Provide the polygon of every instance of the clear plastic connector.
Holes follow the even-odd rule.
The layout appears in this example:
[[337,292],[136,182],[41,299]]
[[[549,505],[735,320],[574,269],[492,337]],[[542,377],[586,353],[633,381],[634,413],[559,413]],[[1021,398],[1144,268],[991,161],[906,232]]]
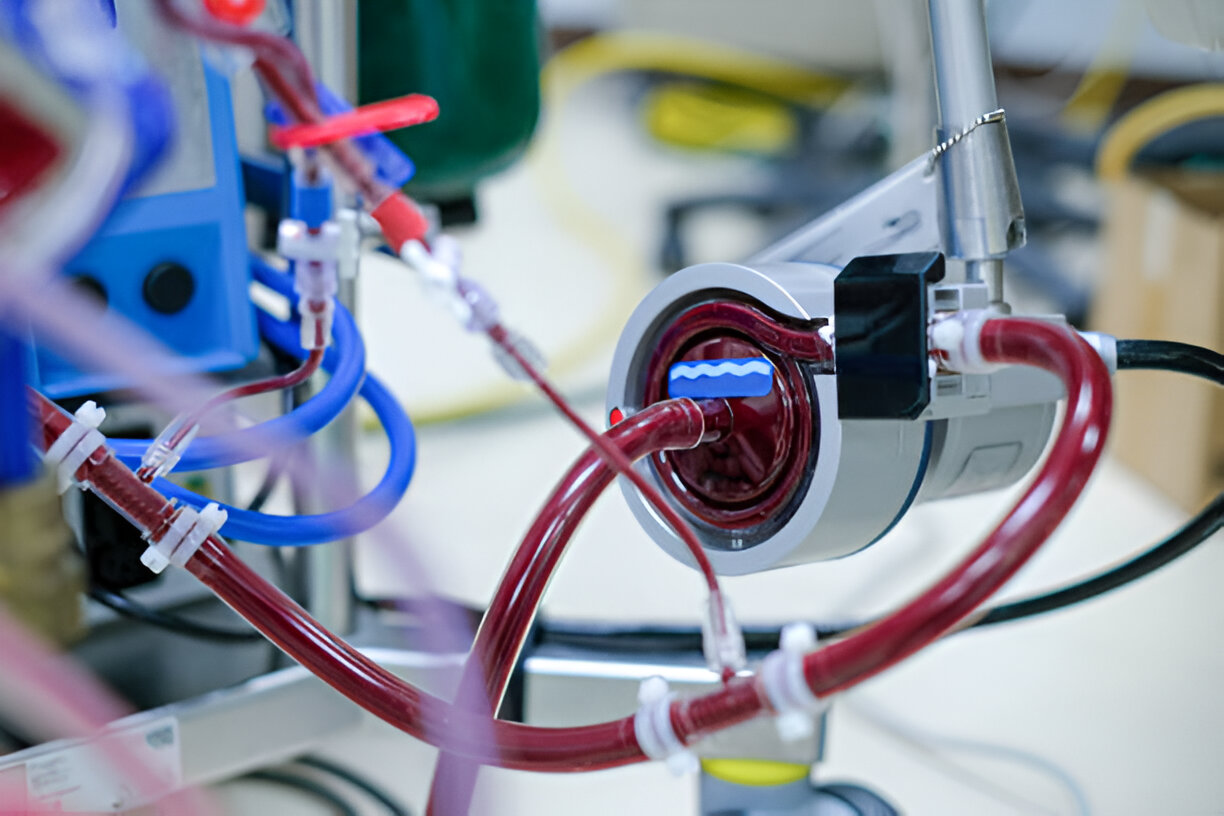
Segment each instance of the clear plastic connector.
[[300,341],[302,348],[308,351],[325,348],[331,344],[335,307],[334,302],[338,287],[338,269],[335,263],[301,262],[295,265],[294,289],[299,295],[298,311],[300,316]]
[[[546,360],[542,352],[528,339],[517,332],[507,331],[505,342],[512,347],[521,359],[537,371],[543,371],[546,367]],[[517,358],[501,345],[494,343],[492,347],[492,353],[496,361],[511,378],[518,381],[529,382],[533,379]]]
[[[475,280],[461,276],[457,270],[461,261],[458,244],[446,236],[440,236],[435,240],[432,252],[418,241],[406,242],[401,251],[401,257],[409,267],[416,271],[427,295],[448,309],[464,329],[470,332],[488,334],[501,325],[499,304],[488,291]],[[545,369],[545,359],[539,349],[526,337],[502,327],[506,334],[505,342],[525,361],[537,370]],[[531,379],[526,370],[509,350],[494,341],[492,348],[494,359],[514,380],[527,381]]]
[[[137,475],[147,483],[156,478],[162,477],[171,472],[180,460],[183,453],[197,435],[200,426],[194,425],[180,436],[184,420],[181,416],[168,424],[144,453]],[[179,436],[178,442],[174,441],[176,436]]]
[[746,648],[742,630],[735,616],[729,600],[720,593],[711,592],[706,598],[702,626],[702,640],[704,657],[710,669],[723,677],[739,672],[747,667]]

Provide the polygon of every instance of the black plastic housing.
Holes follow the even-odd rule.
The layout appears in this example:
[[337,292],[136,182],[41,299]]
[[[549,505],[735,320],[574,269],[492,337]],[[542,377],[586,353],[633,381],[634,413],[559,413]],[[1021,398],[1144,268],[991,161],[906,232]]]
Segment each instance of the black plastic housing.
[[929,286],[945,278],[944,256],[936,252],[857,257],[844,267],[834,281],[835,352],[839,415],[843,419],[916,419],[930,402],[930,378],[927,331]]

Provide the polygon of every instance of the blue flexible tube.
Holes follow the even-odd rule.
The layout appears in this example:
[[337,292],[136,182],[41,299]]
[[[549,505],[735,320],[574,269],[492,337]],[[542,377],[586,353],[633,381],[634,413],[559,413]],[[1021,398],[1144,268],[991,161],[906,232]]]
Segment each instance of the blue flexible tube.
[[[337,303],[335,325],[336,353],[329,349],[322,366],[332,374],[328,385],[342,378],[342,367],[356,365],[358,372],[353,381],[360,383],[359,395],[369,403],[385,429],[390,447],[390,459],[382,479],[370,492],[345,509],[315,515],[275,516],[221,504],[229,516],[221,532],[228,537],[253,543],[277,546],[305,546],[329,542],[361,533],[384,519],[396,506],[408,487],[415,467],[416,444],[414,428],[394,396],[373,375],[364,375],[365,349],[350,313]],[[186,453],[191,454],[197,446],[215,439],[228,439],[218,451],[204,450],[212,459],[196,454],[197,460],[237,463],[224,458],[239,434],[268,433],[270,424],[288,419],[294,423],[277,432],[305,438],[340,413],[349,400],[350,392],[332,413],[331,397],[318,415],[327,417],[315,428],[300,416],[302,409],[319,401],[327,387],[290,414],[232,434],[195,440]],[[297,324],[282,322],[260,312],[260,329],[266,339],[283,351],[303,358]],[[251,259],[255,280],[294,300],[291,279],[256,259]],[[200,508],[212,500],[163,479],[156,479],[153,486],[165,495]],[[136,448],[136,463],[151,440],[126,440]],[[221,466],[217,464],[197,465],[191,469]],[[189,460],[185,453],[180,466]]]
[[[277,516],[221,505],[228,512],[228,519],[221,532],[228,537],[253,543],[277,546],[305,546],[333,541],[365,531],[385,518],[398,503],[407,488],[415,466],[416,445],[413,427],[394,396],[373,376],[367,376],[360,392],[379,418],[387,434],[391,452],[387,468],[381,480],[369,493],[345,509],[315,515]],[[211,500],[162,479],[156,479],[153,486],[164,494],[201,508]]]
[[9,331],[0,327],[0,488],[30,481],[37,473],[37,461],[31,444],[32,432],[26,394],[27,370],[27,345]]
[[[230,466],[256,458],[267,451],[269,440],[287,443],[306,438],[323,428],[340,414],[358,392],[365,374],[365,350],[360,333],[348,311],[338,304],[333,332],[335,343],[325,354],[323,366],[332,375],[318,393],[291,412],[249,428],[194,440],[185,451],[175,470],[185,472]],[[297,324],[279,321],[261,310],[256,313],[261,334],[278,349],[304,360],[306,353],[300,346]],[[290,277],[273,269],[257,259],[252,259],[252,270],[256,280],[283,295],[296,301]],[[138,467],[147,448],[154,442],[150,439],[112,439],[111,443],[119,459],[130,467]]]

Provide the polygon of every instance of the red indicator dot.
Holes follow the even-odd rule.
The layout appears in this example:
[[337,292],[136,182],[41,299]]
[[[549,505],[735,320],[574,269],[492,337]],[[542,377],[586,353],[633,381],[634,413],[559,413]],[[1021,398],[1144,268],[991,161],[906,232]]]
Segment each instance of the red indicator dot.
[[624,414],[620,408],[613,408],[609,414],[608,421],[609,419],[609,426],[615,425],[621,422],[624,418]]
[[265,5],[265,0],[204,0],[204,5],[207,11],[215,18],[226,23],[245,26],[250,24],[263,12]]

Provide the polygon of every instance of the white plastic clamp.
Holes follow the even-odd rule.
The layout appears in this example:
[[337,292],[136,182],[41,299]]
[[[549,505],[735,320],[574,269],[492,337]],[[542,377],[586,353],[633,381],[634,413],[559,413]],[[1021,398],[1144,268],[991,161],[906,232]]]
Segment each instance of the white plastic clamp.
[[664,761],[671,772],[677,776],[694,772],[699,768],[699,762],[695,754],[686,747],[674,730],[671,719],[671,704],[676,695],[669,691],[667,681],[659,676],[652,676],[642,681],[639,690],[639,708],[634,717],[634,732],[636,740],[643,753],[651,760]]
[[304,221],[294,219],[282,219],[278,226],[277,252],[291,261],[316,262],[338,262],[341,244],[341,226],[333,221],[324,222],[317,232],[311,232]]
[[782,629],[779,648],[767,655],[760,667],[759,676],[762,689],[776,715],[775,720],[779,736],[785,741],[792,742],[811,736],[814,732],[814,721],[827,707],[828,703],[815,695],[807,684],[803,667],[804,657],[816,648],[816,636],[811,624],[793,622]]
[[44,461],[57,468],[59,494],[64,494],[76,481],[75,473],[98,449],[106,447],[106,438],[98,429],[107,414],[92,399],[80,406],[75,413],[73,422],[44,453]]
[[207,538],[217,532],[227,520],[227,512],[214,503],[210,503],[197,512],[193,507],[184,506],[177,511],[168,529],[160,540],[150,543],[141,556],[141,562],[153,572],[159,574],[169,565],[184,566]]
[[932,350],[944,352],[944,362],[948,369],[964,374],[988,374],[998,370],[1003,366],[987,361],[983,356],[981,346],[981,331],[986,321],[1000,317],[997,313],[986,310],[966,310],[938,317],[928,330]]

